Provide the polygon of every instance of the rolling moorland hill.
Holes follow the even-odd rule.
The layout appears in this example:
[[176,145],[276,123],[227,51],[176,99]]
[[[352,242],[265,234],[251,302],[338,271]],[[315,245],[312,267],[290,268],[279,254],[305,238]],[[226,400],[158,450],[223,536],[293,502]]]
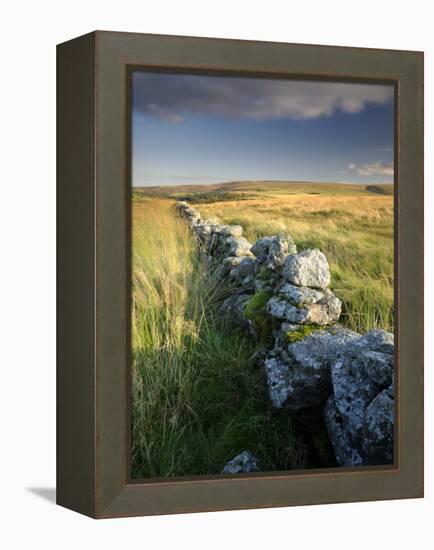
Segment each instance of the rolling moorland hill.
[[172,198],[184,197],[193,199],[198,195],[202,195],[204,199],[209,198],[217,201],[219,197],[224,200],[235,200],[246,199],[268,196],[300,194],[351,195],[369,195],[373,193],[384,195],[393,195],[393,184],[376,184],[369,185],[359,184],[324,182],[319,183],[313,182],[279,181],[234,181],[224,183],[169,186],[134,187],[134,194],[141,196],[156,196]]

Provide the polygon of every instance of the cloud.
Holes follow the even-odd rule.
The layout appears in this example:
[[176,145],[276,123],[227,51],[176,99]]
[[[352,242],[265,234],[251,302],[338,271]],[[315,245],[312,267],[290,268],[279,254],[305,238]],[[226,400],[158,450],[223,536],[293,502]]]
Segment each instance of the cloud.
[[133,103],[134,109],[169,122],[176,123],[182,122],[188,114],[222,116],[228,118],[261,120],[292,119],[313,119],[321,117],[328,117],[339,111],[353,114],[361,112],[367,105],[385,105],[393,100],[393,86],[364,84],[283,80],[279,79],[264,79],[215,76],[154,73],[138,71],[133,74]]
[[356,172],[362,176],[375,176],[379,175],[388,176],[394,176],[394,168],[393,163],[383,163],[380,161],[369,164],[365,164],[359,165],[353,163],[349,165],[349,169]]

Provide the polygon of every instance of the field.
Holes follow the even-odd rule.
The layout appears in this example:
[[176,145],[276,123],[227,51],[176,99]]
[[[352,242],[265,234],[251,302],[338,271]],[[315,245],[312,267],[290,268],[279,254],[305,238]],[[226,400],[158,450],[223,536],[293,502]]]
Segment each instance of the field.
[[331,286],[344,303],[342,322],[357,331],[379,328],[393,329],[393,199],[390,186],[379,186],[374,190],[352,185],[273,182],[234,183],[224,185],[135,189],[133,204],[133,400],[132,431],[133,477],[138,478],[219,473],[227,460],[246,449],[251,450],[260,460],[265,471],[334,465],[334,459],[319,417],[309,412],[289,414],[269,407],[263,371],[256,366],[251,356],[257,351],[245,331],[234,330],[219,314],[218,305],[225,292],[197,260],[191,235],[185,223],[174,215],[174,198],[187,196],[204,217],[214,217],[226,223],[238,223],[244,227],[246,237],[252,242],[259,237],[287,231],[292,235],[299,249],[317,247],[324,251],[330,263],[332,274]]
[[[360,332],[375,328],[381,328],[392,331],[394,315],[393,300],[393,185],[362,186],[347,184],[322,184],[271,182],[236,182],[218,187],[207,186],[192,192],[192,186],[173,188],[155,188],[152,193],[160,192],[170,197],[189,196],[204,217],[213,217],[225,223],[237,223],[243,226],[246,236],[251,242],[263,236],[285,231],[291,234],[300,250],[313,247],[320,248],[329,260],[332,274],[332,287],[344,304],[341,322],[350,328]],[[204,202],[206,194],[211,198],[210,202]]]

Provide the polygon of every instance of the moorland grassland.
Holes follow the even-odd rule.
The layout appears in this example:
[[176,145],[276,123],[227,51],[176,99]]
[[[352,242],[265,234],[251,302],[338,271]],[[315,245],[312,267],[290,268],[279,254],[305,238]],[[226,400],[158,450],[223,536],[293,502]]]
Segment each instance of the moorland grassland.
[[192,236],[185,222],[175,215],[174,198],[187,196],[204,217],[243,226],[245,237],[253,243],[259,237],[289,231],[300,250],[314,247],[322,249],[330,263],[332,278],[331,287],[343,303],[342,324],[361,333],[372,328],[393,329],[393,186],[376,186],[374,190],[354,185],[327,184],[243,182],[218,186],[135,189],[133,200],[133,286],[132,327],[133,349],[132,473],[134,478],[159,477],[219,473],[227,460],[246,449],[252,451],[260,460],[264,470],[282,470],[336,465],[320,416],[309,412],[288,414],[270,407],[263,373],[251,358],[256,350],[247,333],[230,325],[219,313],[219,303],[231,289],[219,285],[199,261]]

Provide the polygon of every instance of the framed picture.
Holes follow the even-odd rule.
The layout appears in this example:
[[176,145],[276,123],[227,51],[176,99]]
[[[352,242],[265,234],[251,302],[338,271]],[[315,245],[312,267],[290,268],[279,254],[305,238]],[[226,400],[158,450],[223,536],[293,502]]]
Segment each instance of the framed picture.
[[58,45],[58,445],[57,503],[95,518],[423,497],[423,53],[414,52],[105,32],[98,31]]

